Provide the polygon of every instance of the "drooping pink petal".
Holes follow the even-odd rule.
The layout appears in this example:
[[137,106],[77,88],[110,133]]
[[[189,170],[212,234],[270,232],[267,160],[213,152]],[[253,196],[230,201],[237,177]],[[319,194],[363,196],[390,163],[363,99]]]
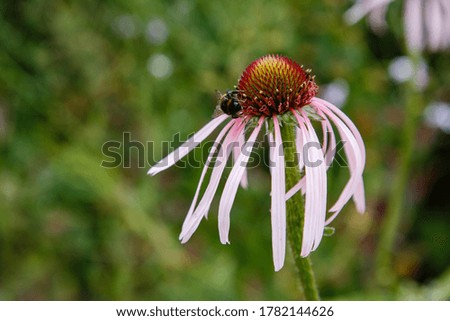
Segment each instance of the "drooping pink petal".
[[[305,256],[309,254],[313,246],[314,242],[314,238],[312,217],[313,207],[315,196],[314,184],[312,174],[309,167],[305,165],[305,174],[304,179],[306,187],[305,201],[304,220],[303,233],[301,255]],[[303,138],[307,144],[310,139],[309,134],[303,122],[300,123],[299,117],[298,119]],[[295,116],[298,117],[298,115]]]
[[147,173],[152,176],[170,167],[185,156],[191,151],[216,129],[223,121],[229,117],[229,116],[225,114],[217,117],[212,120],[208,123],[201,129],[197,132],[178,148],[174,151],[169,154],[163,159],[151,167]]
[[345,20],[350,24],[354,24],[372,11],[387,5],[394,0],[358,0],[344,15]]
[[[322,129],[324,138],[324,142],[322,146],[322,152],[325,154],[324,157],[325,162],[327,170],[331,166],[336,152],[336,140],[334,132],[330,123],[326,115],[325,115],[319,110],[317,110],[318,114],[325,120],[322,123]],[[300,190],[301,190],[304,195],[306,191],[306,180],[303,176],[300,181],[291,188],[286,194],[286,201],[288,200]],[[303,149],[303,143],[297,143],[297,152]],[[297,129],[299,138],[302,136],[301,131],[298,127]],[[330,136],[330,141],[328,145],[328,136]],[[302,161],[304,156],[301,156]]]
[[272,156],[271,163],[273,167],[271,171],[271,215],[272,237],[273,258],[274,262],[275,271],[279,271],[284,265],[286,241],[286,213],[285,190],[285,170],[284,153],[282,145],[282,139],[278,120],[276,116],[272,118],[274,123],[275,149],[269,156]]
[[[360,214],[365,213],[365,195],[362,174],[365,164],[366,157],[365,146],[361,135],[356,127],[346,114],[345,114],[338,108],[332,104],[322,99],[315,97],[317,98],[313,98],[313,104],[323,105],[329,110],[338,116],[350,130],[358,145],[356,152],[360,155],[362,164],[361,175],[357,178],[356,189],[353,195],[353,199],[355,203],[357,209]],[[353,158],[348,156],[350,152],[349,147],[344,145],[344,150],[347,155],[351,172],[357,167],[357,163],[353,163]],[[327,225],[330,221],[330,218],[327,222]],[[323,116],[328,120],[325,115],[321,115]],[[332,208],[330,211],[334,210]]]
[[229,155],[231,154],[232,144],[238,137],[244,129],[245,125],[244,121],[240,120],[235,122],[235,123],[225,138],[221,148],[216,158],[216,161],[210,179],[209,183],[203,196],[197,207],[188,221],[183,224],[183,227],[179,237],[182,243],[187,242],[192,235],[194,233],[203,217],[207,214],[216,191],[219,184],[220,178],[226,165]]
[[442,13],[444,24],[442,32],[441,47],[442,49],[446,49],[450,47],[450,1],[445,0],[441,0],[440,5],[441,3],[442,9]]
[[346,114],[342,112],[339,108],[328,102],[324,100],[317,97],[314,97],[312,100],[314,104],[314,102],[318,102],[323,105],[325,106],[341,119],[347,126],[350,129],[358,144],[362,160],[364,166],[366,157],[365,152],[365,146],[362,138],[361,135],[358,130],[354,124]]
[[[240,136],[239,136],[238,140],[233,149],[233,156],[234,162],[236,162],[245,144],[245,132],[244,130]],[[242,188],[247,189],[248,185],[248,180],[247,169],[244,169],[244,171],[241,179],[240,184]]]
[[264,118],[260,118],[259,123],[253,131],[248,141],[245,145],[237,158],[224,188],[219,206],[218,222],[220,239],[223,244],[230,243],[228,238],[230,223],[230,211],[235,198],[239,183],[240,182],[245,171],[247,162],[248,162],[253,145],[261,128]]
[[231,126],[237,122],[234,120],[232,120],[223,128],[217,137],[211,149],[202,171],[201,175],[195,194],[192,202],[183,224],[182,231],[191,220],[191,217],[196,205],[197,205],[197,201],[203,181],[207,171],[210,163],[213,157],[220,145],[225,134],[227,133]]
[[441,36],[443,32],[444,24],[441,13],[440,3],[435,0],[427,0],[424,4],[424,20],[425,26],[427,30],[427,35],[429,47],[433,52],[440,49]]
[[326,212],[327,187],[326,170],[326,166],[321,147],[317,136],[308,117],[304,113],[301,118],[296,111],[294,114],[299,124],[304,139],[307,144],[305,159],[305,175],[306,183],[305,206],[305,213],[304,226],[301,255],[305,257],[312,251],[316,249],[320,242],[323,234]]
[[346,142],[344,145],[344,150],[347,157],[350,173],[350,180],[344,188],[338,200],[335,204],[330,210],[330,212],[339,212],[348,201],[353,195],[358,187],[363,170],[363,165],[359,150],[356,141],[352,135],[350,131],[346,126],[341,120],[330,113],[329,115],[330,119],[334,122],[339,132],[342,139]]
[[[326,114],[335,125],[338,130],[341,137],[344,142],[344,150],[347,157],[350,173],[350,178],[337,201],[329,211],[335,213],[327,220],[326,224],[332,221],[342,209],[349,199],[356,194],[354,198],[357,202],[357,210],[364,210],[365,204],[364,204],[363,192],[362,173],[364,168],[365,156],[364,150],[361,150],[360,146],[365,147],[358,131],[356,136],[352,133],[357,130],[353,123],[351,123],[347,116],[344,115],[346,123],[345,123],[333,112],[344,114],[339,110],[338,112],[336,107],[329,103],[319,99],[312,102],[318,108],[325,114]],[[352,130],[347,127],[347,123],[353,127]],[[361,138],[361,142],[357,141]]]
[[375,33],[380,34],[381,34],[386,31],[387,27],[386,16],[388,6],[386,3],[386,5],[375,8],[369,13],[368,18],[369,24],[371,28]]
[[404,11],[404,31],[407,45],[409,50],[413,52],[421,52],[424,48],[423,22],[422,19],[422,0],[407,0],[405,4]]
[[323,148],[325,162],[328,168],[330,167],[334,159],[337,147],[335,134],[330,122],[329,121],[327,117],[322,112],[320,115],[324,120],[322,123],[324,134],[326,136],[330,135],[330,141],[328,146],[324,146],[324,150]]
[[363,180],[362,176],[361,176],[357,185],[357,188],[353,196],[353,200],[355,204],[357,210],[360,214],[364,214],[366,209],[365,194],[365,192]]
[[314,177],[315,177],[316,199],[314,209],[314,242],[313,251],[316,250],[323,236],[326,214],[327,190],[327,178],[326,174],[327,168],[323,153],[323,152],[319,147],[320,145],[319,140],[309,119],[304,115],[305,121],[312,143],[318,147],[310,149],[312,156],[312,158],[316,160],[317,165],[313,166]]

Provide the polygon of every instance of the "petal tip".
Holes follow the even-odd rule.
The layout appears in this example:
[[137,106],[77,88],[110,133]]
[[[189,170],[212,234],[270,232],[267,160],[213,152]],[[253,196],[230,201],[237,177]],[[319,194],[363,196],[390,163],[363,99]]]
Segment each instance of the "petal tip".
[[302,250],[300,254],[301,257],[304,258],[308,257],[311,252],[311,250],[303,249]]
[[154,166],[152,167],[147,171],[147,175],[153,176],[157,174],[159,172],[157,168]]
[[282,268],[284,264],[283,265],[283,261],[282,263],[275,263],[274,267],[274,271],[277,272],[279,272]]
[[366,214],[366,207],[364,203],[363,205],[361,205],[357,206],[357,210],[359,214],[364,215],[362,214]]

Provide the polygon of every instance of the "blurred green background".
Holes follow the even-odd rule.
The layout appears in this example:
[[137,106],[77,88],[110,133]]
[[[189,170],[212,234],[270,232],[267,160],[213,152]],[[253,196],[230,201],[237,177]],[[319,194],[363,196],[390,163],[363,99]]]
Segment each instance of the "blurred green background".
[[[367,214],[358,215],[350,202],[333,224],[337,233],[324,239],[318,250],[311,255],[323,299],[449,299],[450,159],[449,133],[424,124],[419,132],[405,210],[396,242],[393,268],[398,280],[391,288],[380,287],[374,277],[374,255],[399,150],[400,129],[403,117],[403,87],[390,79],[387,70],[390,63],[404,52],[400,36],[389,31],[382,36],[373,34],[364,22],[348,27],[341,17],[353,2],[332,0],[230,1],[186,1],[116,0],[92,1],[2,0],[0,7],[0,300],[290,300],[301,299],[290,254],[281,272],[273,272],[270,224],[270,173],[263,165],[249,171],[249,190],[240,190],[232,210],[231,245],[220,245],[217,229],[217,198],[212,205],[209,217],[185,246],[178,243],[178,234],[194,193],[201,170],[197,168],[173,168],[154,177],[145,175],[150,165],[140,169],[136,150],[121,152],[129,167],[106,168],[99,166],[104,159],[101,145],[110,140],[122,141],[123,132],[130,132],[132,140],[155,141],[154,162],[168,152],[158,144],[180,131],[182,140],[210,120],[216,101],[214,90],[232,88],[245,67],[256,58],[267,53],[284,54],[312,69],[321,88],[319,97],[330,84],[343,83],[349,92],[341,106],[360,129],[368,150],[365,177]],[[425,55],[428,63],[430,82],[422,97],[425,103],[450,100],[449,53]],[[333,170],[330,174],[329,204],[338,197],[346,171]],[[398,18],[393,30],[402,28]]]

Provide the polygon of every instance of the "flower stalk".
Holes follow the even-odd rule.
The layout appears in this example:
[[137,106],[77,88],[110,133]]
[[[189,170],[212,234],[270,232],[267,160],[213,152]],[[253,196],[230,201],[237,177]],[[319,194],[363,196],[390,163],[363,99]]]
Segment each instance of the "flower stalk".
[[[413,77],[406,85],[404,89],[405,111],[401,145],[399,155],[399,159],[388,202],[388,207],[381,228],[380,238],[376,258],[376,275],[378,283],[385,286],[392,285],[395,281],[395,274],[393,271],[392,255],[398,233],[405,208],[405,196],[407,193],[408,184],[413,160],[415,143],[423,105],[420,92],[415,81],[417,77]],[[410,53],[410,58],[413,63],[415,75],[418,71],[420,66],[420,55]]]
[[[306,300],[316,301],[320,299],[312,267],[311,261],[309,257],[304,258],[300,255],[302,247],[303,232],[305,215],[304,204],[302,193],[297,193],[286,202],[287,238],[294,260],[299,279],[300,279],[304,295]],[[283,141],[283,146],[285,157],[286,190],[290,190],[301,178],[299,167],[294,165],[296,161],[295,129],[294,125],[285,123],[281,128],[281,133]]]

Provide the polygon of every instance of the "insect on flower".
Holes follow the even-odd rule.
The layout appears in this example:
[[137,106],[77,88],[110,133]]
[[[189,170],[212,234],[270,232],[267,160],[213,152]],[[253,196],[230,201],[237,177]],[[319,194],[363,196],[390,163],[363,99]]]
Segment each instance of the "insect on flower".
[[[277,55],[266,55],[253,62],[243,71],[235,91],[228,91],[219,101],[224,113],[214,118],[176,150],[149,169],[148,174],[154,175],[168,168],[191,151],[224,122],[229,120],[219,133],[205,163],[192,203],[185,218],[179,238],[183,244],[188,241],[208,212],[222,176],[229,156],[233,153],[235,162],[224,187],[219,204],[218,218],[220,241],[224,244],[229,243],[230,213],[239,185],[247,186],[246,167],[255,141],[264,124],[269,124],[268,139],[271,147],[269,153],[271,164],[271,207],[272,247],[275,270],[280,270],[284,264],[286,240],[286,201],[296,193],[301,192],[305,200],[305,214],[301,255],[307,256],[318,247],[324,233],[324,229],[338,214],[352,197],[360,214],[365,211],[364,187],[362,177],[365,161],[365,149],[363,141],[356,127],[344,113],[331,103],[316,97],[318,89],[310,69],[305,70],[291,59]],[[337,144],[335,128],[344,143],[344,151],[348,161],[350,177],[337,200],[328,211],[330,215],[327,219],[327,170],[334,158]],[[291,126],[295,123],[295,143],[298,152],[312,144],[319,148],[310,148],[307,154],[300,158],[297,165],[304,175],[290,190],[286,192],[285,159],[280,126]],[[211,161],[216,154],[216,164],[212,169],[208,184],[199,201],[200,191]],[[320,121],[322,142],[320,142],[311,121]],[[251,131],[247,140],[245,134],[247,130]]]
[[217,105],[213,116],[216,117],[223,113],[232,116],[233,119],[239,117],[239,113],[242,109],[238,96],[240,91],[236,90],[227,90],[225,94],[221,94],[218,90],[216,93],[218,100],[218,105]]

